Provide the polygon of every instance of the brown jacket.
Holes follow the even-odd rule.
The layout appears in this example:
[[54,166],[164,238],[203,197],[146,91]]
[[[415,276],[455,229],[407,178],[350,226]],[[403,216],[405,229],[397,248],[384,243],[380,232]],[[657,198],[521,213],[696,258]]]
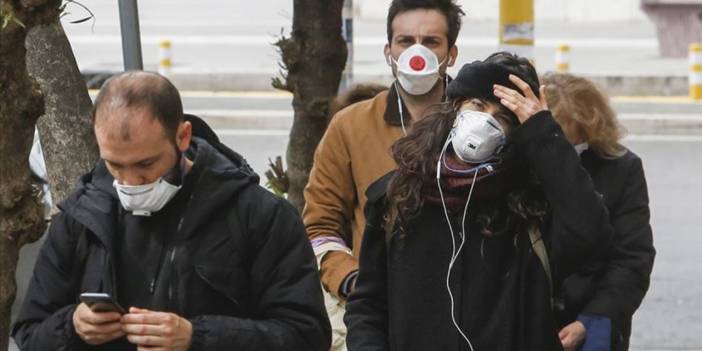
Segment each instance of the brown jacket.
[[[331,236],[343,239],[348,247],[353,249],[353,257],[341,251],[328,252],[322,261],[320,269],[322,285],[334,296],[339,297],[340,286],[347,275],[358,268],[358,260],[365,223],[363,210],[367,200],[365,193],[370,184],[396,167],[395,163],[390,154],[391,145],[403,135],[400,123],[396,91],[392,88],[378,94],[374,98],[354,104],[338,112],[332,120],[315,153],[314,164],[304,193],[306,205],[303,211],[303,219],[310,240],[326,236]],[[403,105],[403,113],[406,123],[409,118],[409,113]],[[345,233],[350,224],[351,238]]]

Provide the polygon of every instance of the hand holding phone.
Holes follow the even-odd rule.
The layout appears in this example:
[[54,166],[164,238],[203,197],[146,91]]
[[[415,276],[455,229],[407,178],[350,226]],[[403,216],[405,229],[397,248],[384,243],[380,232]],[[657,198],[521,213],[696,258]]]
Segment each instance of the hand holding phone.
[[126,314],[126,310],[117,303],[109,294],[105,293],[82,293],[80,296],[80,301],[84,303],[94,312],[116,312],[122,314],[120,315]]
[[124,312],[123,308],[107,294],[94,294],[88,293],[81,295],[81,302],[76,308],[72,317],[75,332],[82,340],[91,345],[100,345],[113,340],[124,336],[126,334],[122,331],[121,316]]

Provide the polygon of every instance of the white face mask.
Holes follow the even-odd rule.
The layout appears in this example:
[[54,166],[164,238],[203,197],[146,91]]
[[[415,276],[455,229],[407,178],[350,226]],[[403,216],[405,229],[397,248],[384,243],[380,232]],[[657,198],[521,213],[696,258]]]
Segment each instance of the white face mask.
[[464,110],[457,115],[453,128],[450,134],[451,142],[455,153],[464,162],[476,164],[483,163],[489,160],[499,153],[506,140],[504,131],[501,125],[491,114],[483,112],[470,110]]
[[[113,184],[122,205],[125,210],[130,211],[137,216],[149,216],[154,212],[161,210],[176,194],[182,185],[177,186],[169,183],[161,177],[152,183],[132,186],[119,184],[115,179]],[[182,157],[179,166],[182,170]]]
[[132,186],[118,184],[117,179],[113,183],[121,203],[125,210],[130,211],[137,216],[149,216],[154,212],[161,210],[175,195],[182,186],[176,186],[169,183],[162,178],[157,179],[154,183]]
[[389,55],[389,64],[396,64],[397,79],[404,90],[411,95],[424,95],[432,89],[440,78],[440,67],[445,61],[439,63],[436,55],[431,50],[420,44],[414,44],[408,48],[401,54],[397,60]]
[[578,144],[573,146],[578,154],[579,155],[581,155],[585,150],[589,149],[589,145],[586,141],[585,143]]

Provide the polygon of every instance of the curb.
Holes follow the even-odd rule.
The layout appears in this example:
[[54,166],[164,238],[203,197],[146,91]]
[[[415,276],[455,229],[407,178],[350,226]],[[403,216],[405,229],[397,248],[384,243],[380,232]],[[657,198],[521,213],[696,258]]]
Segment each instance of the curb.
[[[662,76],[658,77],[618,76],[594,76],[590,78],[600,85],[612,97],[612,103],[619,115],[621,123],[629,135],[662,135],[681,136],[702,135],[702,103],[695,103],[687,98],[687,77]],[[272,75],[263,73],[174,73],[169,77],[180,91],[190,95],[196,94],[211,95],[220,92],[235,92],[239,94],[263,95],[278,92],[270,84]],[[243,132],[266,131],[285,131],[291,128],[293,120],[293,110],[283,113],[277,110],[269,115],[254,114],[244,111],[212,110],[199,113],[213,128],[223,130],[235,130]],[[83,72],[85,79],[90,89],[96,89],[115,72]],[[388,85],[393,79],[388,75],[356,75],[355,81],[370,81]],[[645,113],[641,113],[641,104],[645,104]]]
[[[626,135],[659,135],[682,136],[702,135],[702,119],[685,119],[647,118],[642,117],[640,118],[622,118],[620,121],[626,131]],[[234,130],[247,131],[266,130],[289,131],[292,126],[292,112],[290,117],[262,118],[250,116],[239,116],[233,117],[211,116],[206,115],[201,116],[213,129],[222,130]]]
[[[276,91],[271,85],[271,80],[278,75],[274,73],[218,72],[186,73],[175,72],[168,76],[179,90],[198,91]],[[611,75],[585,75],[598,84],[611,96],[631,95],[646,96],[657,96],[688,95],[688,83],[687,76],[645,76]],[[84,71],[82,73],[89,89],[98,89],[107,78],[119,72],[101,71]],[[389,84],[393,78],[387,74],[356,74],[353,80],[357,82],[371,82],[383,84]]]

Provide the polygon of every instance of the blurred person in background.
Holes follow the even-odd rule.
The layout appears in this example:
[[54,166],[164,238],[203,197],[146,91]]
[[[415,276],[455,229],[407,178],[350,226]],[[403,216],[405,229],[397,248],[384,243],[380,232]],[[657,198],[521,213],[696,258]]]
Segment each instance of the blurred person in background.
[[599,263],[582,272],[568,277],[562,282],[555,306],[563,328],[559,335],[566,351],[577,350],[628,350],[632,316],[640,305],[648,289],[655,255],[650,218],[648,191],[641,159],[637,155],[619,143],[624,133],[607,98],[594,83],[584,78],[562,73],[548,73],[541,79],[546,88],[546,98],[553,115],[580,156],[582,166],[586,169],[609,210],[609,217],[614,233],[612,241],[597,259]]

